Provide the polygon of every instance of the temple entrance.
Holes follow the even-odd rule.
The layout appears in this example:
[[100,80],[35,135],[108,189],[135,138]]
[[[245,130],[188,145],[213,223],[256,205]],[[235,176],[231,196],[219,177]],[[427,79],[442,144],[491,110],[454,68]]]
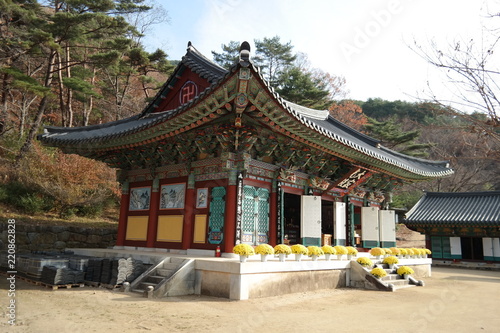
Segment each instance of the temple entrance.
[[284,193],[283,204],[283,214],[284,236],[284,243],[292,245],[301,243],[301,230],[300,226],[301,214],[301,196],[289,193]]
[[472,237],[461,237],[460,241],[461,245],[462,259],[479,260],[484,260],[483,243],[482,238]]
[[322,245],[332,245],[332,240],[334,233],[334,202],[332,201],[322,200],[322,212],[321,217],[322,225],[321,223],[322,241]]
[[246,185],[243,187],[242,210],[242,241],[243,243],[255,245],[268,243],[269,239],[269,189]]
[[294,244],[313,245],[321,245],[322,223],[322,199],[318,196],[313,196],[309,195],[305,196],[288,193],[284,193],[283,204],[284,243],[292,245]]
[[322,200],[322,233],[324,234],[328,234],[333,235],[334,231],[334,203],[335,202],[331,201]]

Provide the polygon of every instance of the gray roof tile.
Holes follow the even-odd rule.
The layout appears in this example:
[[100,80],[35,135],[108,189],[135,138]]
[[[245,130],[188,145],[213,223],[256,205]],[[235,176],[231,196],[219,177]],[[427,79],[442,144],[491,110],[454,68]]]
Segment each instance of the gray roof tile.
[[475,192],[445,193],[429,192],[424,195],[419,201],[406,215],[404,223],[410,226],[426,225],[431,226],[455,225],[472,226],[500,225],[500,191],[491,191],[489,192]]

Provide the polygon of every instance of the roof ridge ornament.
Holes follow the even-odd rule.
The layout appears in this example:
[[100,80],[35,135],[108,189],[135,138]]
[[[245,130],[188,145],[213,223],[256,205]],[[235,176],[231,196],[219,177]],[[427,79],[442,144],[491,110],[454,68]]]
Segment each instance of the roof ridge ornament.
[[240,49],[239,62],[242,67],[248,67],[250,64],[250,44],[246,41],[245,41],[241,44]]

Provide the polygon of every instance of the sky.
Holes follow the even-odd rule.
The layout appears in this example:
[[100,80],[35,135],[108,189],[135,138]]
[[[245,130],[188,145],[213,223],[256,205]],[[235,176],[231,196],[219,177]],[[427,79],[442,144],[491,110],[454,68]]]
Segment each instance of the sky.
[[459,40],[481,39],[482,30],[486,17],[492,1],[469,0],[261,0],[156,0],[168,13],[169,21],[155,26],[143,41],[149,51],[159,48],[165,50],[171,59],[178,60],[185,54],[188,40],[207,57],[212,58],[211,51],[221,52],[221,44],[226,44],[230,41],[248,41],[254,51],[253,40],[279,36],[282,42],[291,42],[295,52],[302,52],[307,54],[312,67],[337,75],[343,76],[347,79],[348,98],[359,100],[371,98],[412,101],[428,96],[428,82],[436,95],[446,95],[444,79],[438,70],[430,65],[409,47],[416,41],[427,48],[433,39],[440,45],[447,45]]

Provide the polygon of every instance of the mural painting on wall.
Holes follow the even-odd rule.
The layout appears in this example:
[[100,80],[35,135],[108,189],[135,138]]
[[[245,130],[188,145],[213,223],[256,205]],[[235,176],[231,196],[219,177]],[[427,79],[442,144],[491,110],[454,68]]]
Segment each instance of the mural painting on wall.
[[184,209],[185,189],[185,183],[180,184],[162,185],[161,188],[160,209]]
[[136,210],[148,210],[150,205],[150,198],[151,188],[149,187],[143,187],[139,188],[132,188],[130,191],[130,195],[129,210],[133,211]]
[[208,195],[208,188],[201,188],[197,190],[196,208],[207,208],[207,207],[208,201],[207,203]]

